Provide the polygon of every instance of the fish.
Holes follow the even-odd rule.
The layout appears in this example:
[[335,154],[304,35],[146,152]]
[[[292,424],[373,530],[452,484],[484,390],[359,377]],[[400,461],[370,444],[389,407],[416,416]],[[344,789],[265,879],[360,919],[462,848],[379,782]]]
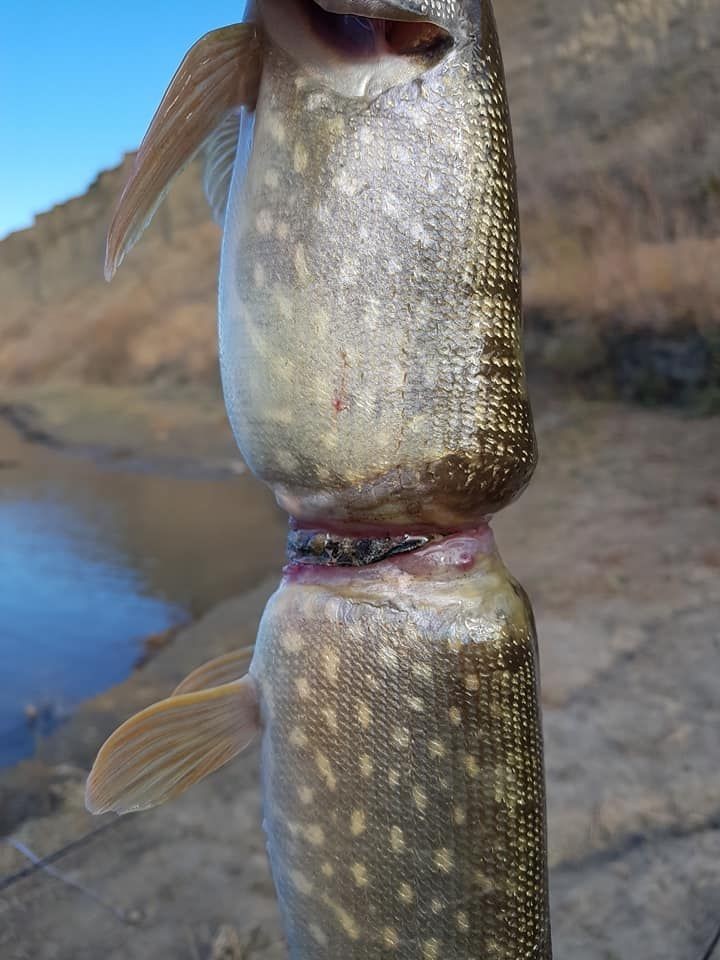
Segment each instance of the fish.
[[290,960],[551,960],[543,747],[536,631],[530,601],[501,559],[488,521],[526,489],[538,459],[523,358],[519,225],[513,144],[501,54],[491,0],[257,0],[242,23],[211,32],[195,44],[180,65],[145,136],[109,230],[105,276],[112,277],[184,165],[201,156],[207,201],[222,230],[218,304],[220,368],[228,417],[243,458],[290,517],[287,564],[262,616],[254,649],[232,652],[195,670],[170,696],[126,721],[101,748],[88,780],[85,800],[92,813],[140,811],[176,797],[260,738],[262,794],[268,853]]

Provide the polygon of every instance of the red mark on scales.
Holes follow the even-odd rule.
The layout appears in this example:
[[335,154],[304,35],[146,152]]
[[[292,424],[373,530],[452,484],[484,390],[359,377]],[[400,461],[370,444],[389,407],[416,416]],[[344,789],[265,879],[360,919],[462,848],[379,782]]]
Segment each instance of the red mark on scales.
[[349,365],[347,354],[345,350],[341,350],[340,354],[341,356],[342,367],[340,377],[340,383],[333,393],[332,405],[336,416],[348,408],[346,378]]

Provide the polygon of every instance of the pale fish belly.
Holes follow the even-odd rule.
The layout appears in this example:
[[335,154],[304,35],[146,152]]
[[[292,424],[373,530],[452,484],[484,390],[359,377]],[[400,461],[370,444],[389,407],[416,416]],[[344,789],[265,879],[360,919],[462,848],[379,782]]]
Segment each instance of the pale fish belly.
[[444,554],[430,575],[417,554],[385,561],[370,568],[289,574],[270,602],[262,621],[251,673],[260,691],[264,729],[262,756],[266,831],[270,858],[292,960],[370,960],[393,957],[403,960],[515,960],[551,957],[545,851],[545,807],[542,746],[537,689],[537,650],[531,611],[525,597],[493,551],[489,532],[479,551]]

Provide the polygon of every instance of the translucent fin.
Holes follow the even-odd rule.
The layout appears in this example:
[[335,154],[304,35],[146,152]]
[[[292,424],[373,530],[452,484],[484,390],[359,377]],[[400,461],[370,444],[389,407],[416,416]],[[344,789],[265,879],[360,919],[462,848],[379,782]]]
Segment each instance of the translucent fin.
[[169,698],[147,708],[124,723],[104,744],[97,757],[86,786],[86,806],[91,813],[99,814],[111,811],[122,814],[155,806],[175,797],[226,763],[249,745],[259,730],[258,700],[252,680],[248,676],[237,681],[211,689]]
[[227,116],[207,140],[204,150],[204,186],[206,197],[216,224],[223,225],[238,143],[242,117],[240,112],[234,111]]
[[137,241],[163,199],[173,180],[198,152],[213,130],[217,128],[229,111],[243,106],[254,107],[258,91],[262,62],[262,51],[255,24],[243,22],[208,33],[192,47],[181,64],[164,96],[139,149],[132,172],[115,212],[108,235],[105,268],[106,279],[111,279],[128,251]]
[[220,656],[204,664],[195,670],[182,681],[174,691],[172,696],[176,696],[219,686],[236,680],[246,673],[255,647],[251,645]]

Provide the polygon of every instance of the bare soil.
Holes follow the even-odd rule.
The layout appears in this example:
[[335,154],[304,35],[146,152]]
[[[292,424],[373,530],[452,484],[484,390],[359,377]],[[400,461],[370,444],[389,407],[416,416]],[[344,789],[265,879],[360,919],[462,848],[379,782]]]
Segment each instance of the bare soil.
[[[720,421],[585,400],[544,385],[536,390],[535,404],[542,455],[536,478],[524,497],[495,521],[497,535],[507,563],[529,590],[537,613],[541,647],[549,807],[551,882],[556,960],[696,960],[720,918],[720,698],[718,680],[720,638]],[[39,756],[0,777],[0,828],[9,834],[0,851],[0,901],[0,955],[5,960],[204,960],[223,957],[280,960],[285,954],[264,852],[256,751],[252,751],[175,802],[148,814],[95,821],[82,810],[83,779],[102,740],[124,717],[168,692],[194,666],[224,650],[252,642],[263,604],[279,577],[280,556],[255,572],[254,587],[226,601],[186,629],[123,684],[86,704],[63,730],[43,744]],[[30,861],[16,846],[23,843],[37,856],[48,856],[100,827],[106,827],[60,857],[47,869],[25,874]],[[124,441],[122,421],[115,419],[115,439]]]

